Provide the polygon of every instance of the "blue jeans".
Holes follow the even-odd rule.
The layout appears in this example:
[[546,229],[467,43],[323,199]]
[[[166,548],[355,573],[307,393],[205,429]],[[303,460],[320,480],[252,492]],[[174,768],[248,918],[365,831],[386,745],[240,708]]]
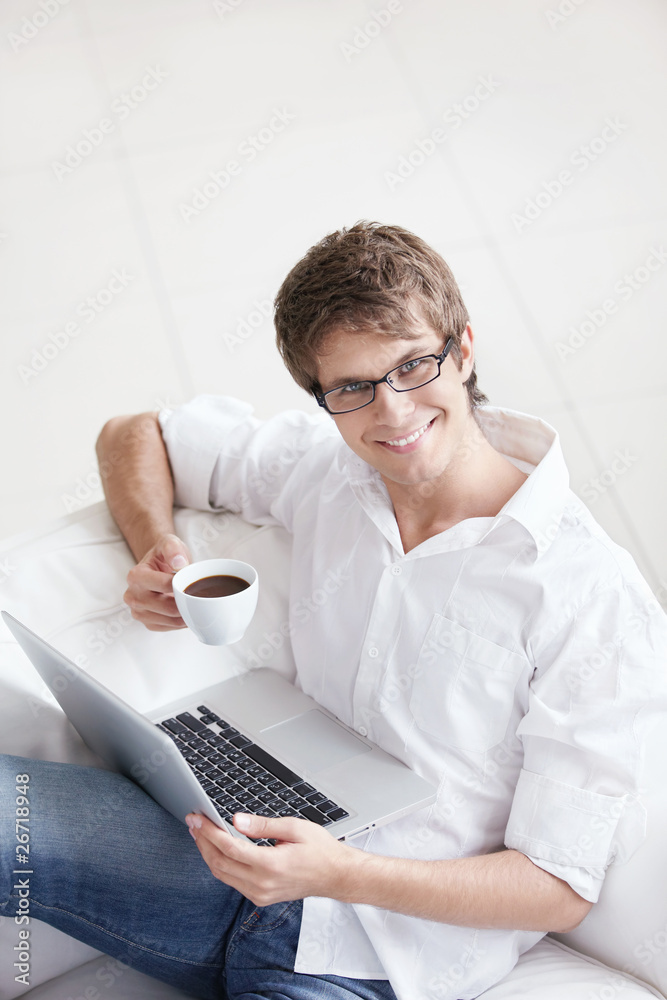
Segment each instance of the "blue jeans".
[[[301,1000],[308,998],[395,1000],[394,992],[386,980],[356,980],[334,976],[314,976],[293,972],[302,912],[302,901],[282,903],[260,908],[210,874],[186,828],[126,777],[100,769],[0,755],[0,915],[13,916],[26,907],[25,892],[15,886],[29,879],[29,915],[47,923],[134,968],[200,998],[275,998]],[[29,776],[29,853],[18,851],[15,824],[17,811],[16,775]],[[16,862],[20,854],[29,857],[29,865]],[[13,874],[16,869],[33,874]]]

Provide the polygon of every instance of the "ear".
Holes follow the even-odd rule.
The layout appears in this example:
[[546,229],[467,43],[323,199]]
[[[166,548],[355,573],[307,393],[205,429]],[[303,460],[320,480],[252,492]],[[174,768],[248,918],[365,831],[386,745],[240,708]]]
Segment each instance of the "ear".
[[461,381],[466,382],[470,376],[474,365],[474,335],[470,323],[468,323],[465,330],[462,335],[460,344],[461,366]]

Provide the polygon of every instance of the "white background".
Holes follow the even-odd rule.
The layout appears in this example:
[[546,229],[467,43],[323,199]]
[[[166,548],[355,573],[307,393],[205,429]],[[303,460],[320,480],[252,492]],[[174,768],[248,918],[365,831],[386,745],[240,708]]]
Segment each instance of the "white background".
[[[477,336],[479,383],[493,403],[541,415],[560,430],[574,488],[613,537],[629,549],[663,602],[667,594],[665,435],[667,263],[651,252],[667,249],[665,112],[667,7],[662,0],[393,0],[389,17],[387,0],[219,0],[4,0],[0,14],[0,272],[2,276],[2,466],[0,538],[100,498],[93,441],[107,417],[186,401],[198,392],[230,393],[253,401],[261,417],[288,407],[316,408],[290,380],[274,348],[271,319],[260,317],[289,268],[325,233],[363,218],[406,226],[433,244],[446,258],[462,286]],[[224,189],[210,178],[231,160],[240,166]],[[276,108],[293,117],[280,133],[267,132]],[[106,294],[114,271],[128,275],[116,295]],[[252,135],[264,137],[252,162],[244,142]],[[92,296],[99,310],[92,322],[84,300]],[[566,169],[571,182],[559,188],[558,175]],[[534,199],[533,220],[520,222]],[[440,144],[424,141],[439,128]]]

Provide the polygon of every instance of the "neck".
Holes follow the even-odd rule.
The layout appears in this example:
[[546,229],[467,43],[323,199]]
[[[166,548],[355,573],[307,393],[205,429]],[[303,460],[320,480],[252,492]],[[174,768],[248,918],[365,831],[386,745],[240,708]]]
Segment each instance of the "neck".
[[405,553],[428,538],[446,530],[466,519],[478,517],[494,517],[528,477],[489,444],[473,417],[444,471],[433,480],[416,484],[402,484],[383,478],[392,502]]

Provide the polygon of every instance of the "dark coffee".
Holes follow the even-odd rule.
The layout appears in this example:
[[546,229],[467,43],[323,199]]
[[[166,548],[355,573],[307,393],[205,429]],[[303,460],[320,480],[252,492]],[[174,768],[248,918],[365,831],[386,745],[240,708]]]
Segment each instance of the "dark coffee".
[[230,575],[211,575],[192,582],[184,590],[185,594],[198,597],[215,598],[234,595],[248,588],[250,584],[245,580],[239,577]]

